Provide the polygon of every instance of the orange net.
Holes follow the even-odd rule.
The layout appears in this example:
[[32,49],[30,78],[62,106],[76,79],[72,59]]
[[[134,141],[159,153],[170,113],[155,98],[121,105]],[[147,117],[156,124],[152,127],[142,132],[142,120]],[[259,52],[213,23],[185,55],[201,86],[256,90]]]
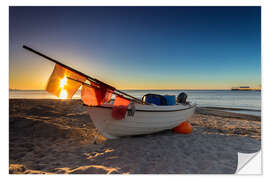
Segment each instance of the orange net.
[[84,85],[82,88],[81,94],[81,98],[84,103],[85,104],[91,106],[98,106],[103,104],[106,102],[110,101],[112,94],[112,92],[108,91],[105,87],[94,84],[96,83],[91,82],[91,86],[92,85],[96,87],[91,87]]
[[50,93],[57,96],[58,97],[64,99],[68,99],[72,98],[72,97],[81,85],[81,83],[73,80],[68,79],[67,77],[83,82],[87,79],[87,78],[74,72],[69,70],[65,68],[60,65],[56,64],[53,72],[51,75],[47,84],[46,90]]
[[109,102],[110,101],[112,96],[112,92],[111,91],[107,91],[103,100],[105,102]]
[[128,111],[128,106],[130,102],[130,100],[128,100],[119,96],[116,96],[116,98],[113,105],[112,112],[112,117],[117,120],[120,120],[124,118],[126,114],[127,109]]

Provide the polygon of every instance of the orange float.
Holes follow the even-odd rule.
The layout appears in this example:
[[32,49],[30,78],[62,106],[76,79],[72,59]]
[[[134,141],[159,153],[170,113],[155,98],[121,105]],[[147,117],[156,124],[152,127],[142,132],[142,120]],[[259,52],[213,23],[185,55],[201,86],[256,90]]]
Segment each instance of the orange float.
[[183,122],[179,125],[173,129],[174,132],[184,134],[188,134],[192,132],[192,126],[189,122],[185,121]]

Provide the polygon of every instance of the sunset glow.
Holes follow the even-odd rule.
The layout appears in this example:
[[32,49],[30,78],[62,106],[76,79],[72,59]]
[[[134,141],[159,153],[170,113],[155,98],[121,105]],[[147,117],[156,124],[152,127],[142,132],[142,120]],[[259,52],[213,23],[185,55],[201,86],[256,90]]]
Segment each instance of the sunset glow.
[[60,85],[61,91],[59,97],[61,99],[67,99],[67,95],[68,95],[66,90],[64,89],[63,89],[67,83],[67,80],[66,75],[64,78],[60,80]]
[[67,83],[67,78],[65,76],[64,78],[60,80],[60,88],[64,88],[64,87]]
[[66,90],[62,89],[60,93],[60,94],[59,98],[62,99],[67,99],[67,95],[68,95]]
[[[231,89],[231,87],[248,86],[255,88],[261,84],[261,34],[260,7],[67,7],[10,7],[9,14],[10,19],[9,76],[9,88],[24,90],[46,90],[46,83],[50,76],[55,64],[22,48],[22,43],[81,72],[120,89]],[[61,73],[62,78],[57,86],[62,89],[66,88],[68,81]]]

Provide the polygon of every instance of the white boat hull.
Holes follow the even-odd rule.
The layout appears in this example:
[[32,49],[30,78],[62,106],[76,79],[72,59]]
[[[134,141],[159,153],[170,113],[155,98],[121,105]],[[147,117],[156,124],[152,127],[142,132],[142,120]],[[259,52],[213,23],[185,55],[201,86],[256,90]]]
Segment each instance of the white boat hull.
[[116,120],[112,118],[112,104],[109,104],[101,106],[96,107],[88,106],[89,114],[93,122],[101,134],[105,137],[110,139],[114,139],[123,136],[138,135],[145,134],[149,134],[173,128],[177,126],[182,122],[188,119],[194,112],[196,105],[182,105],[182,104],[171,106],[165,106],[147,105],[135,104],[136,111],[134,116],[129,116],[127,112],[125,118],[121,120]]

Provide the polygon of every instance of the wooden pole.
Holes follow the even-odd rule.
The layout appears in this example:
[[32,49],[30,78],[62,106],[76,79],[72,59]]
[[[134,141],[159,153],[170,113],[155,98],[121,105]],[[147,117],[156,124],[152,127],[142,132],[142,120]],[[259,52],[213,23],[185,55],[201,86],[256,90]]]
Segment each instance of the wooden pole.
[[[82,84],[83,85],[87,85],[85,86],[96,88],[100,88],[95,86],[94,86],[90,84],[77,80],[70,77],[68,77],[66,78],[77,82]],[[110,90],[112,93],[116,95],[126,99],[130,101],[134,101],[138,103],[142,103],[143,102],[139,101],[125,97],[122,95],[115,92],[111,90]]]
[[115,88],[111,86],[107,85],[107,84],[102,82],[87,75],[81,72],[66,65],[56,60],[41,53],[25,45],[23,45],[23,48],[28,50],[48,60],[60,65],[69,70],[75,72],[80,75],[84,76],[93,81],[97,83],[99,83],[107,86],[114,90]]
[[[119,90],[114,87],[107,84],[97,79],[91,77],[79,71],[64,64],[56,60],[41,53],[25,45],[23,45],[23,48],[28,50],[46,59],[51,61],[64,67],[69,70],[74,72],[80,75],[87,77],[88,80],[90,81],[94,81],[94,82],[102,85],[112,90],[113,91],[114,91],[118,92],[135,100],[139,102],[144,103],[143,101],[124,92]],[[145,103],[148,104],[150,103]]]

